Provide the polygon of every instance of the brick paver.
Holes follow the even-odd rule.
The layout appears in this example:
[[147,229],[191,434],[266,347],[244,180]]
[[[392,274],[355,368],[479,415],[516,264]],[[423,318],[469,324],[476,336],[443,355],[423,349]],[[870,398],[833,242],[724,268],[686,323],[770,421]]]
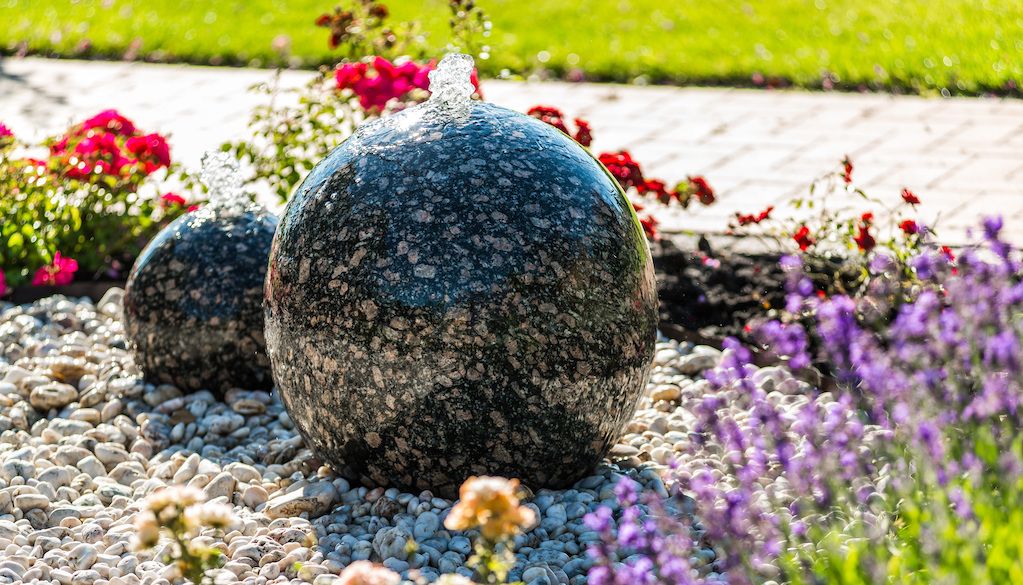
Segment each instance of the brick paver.
[[[1004,99],[945,99],[866,94],[631,86],[550,82],[536,83],[488,80],[483,84],[488,100],[522,111],[534,104],[553,105],[593,123],[596,150],[630,149],[651,175],[674,181],[691,174],[704,174],[721,195],[717,206],[661,215],[665,230],[720,233],[735,210],[750,211],[787,200],[848,154],[854,159],[859,184],[872,195],[896,199],[903,185],[916,191],[923,200],[921,218],[939,217],[942,239],[960,243],[981,214],[1004,214],[1010,239],[1023,244],[1023,137],[1023,101]],[[263,70],[29,59],[0,60],[0,119],[20,134],[40,137],[103,108],[116,107],[148,129],[169,132],[176,157],[187,164],[196,164],[202,152],[230,139],[245,137],[248,114],[262,98],[245,91],[248,86],[270,79],[273,73]],[[283,72],[283,85],[298,85],[309,79],[309,72]]]

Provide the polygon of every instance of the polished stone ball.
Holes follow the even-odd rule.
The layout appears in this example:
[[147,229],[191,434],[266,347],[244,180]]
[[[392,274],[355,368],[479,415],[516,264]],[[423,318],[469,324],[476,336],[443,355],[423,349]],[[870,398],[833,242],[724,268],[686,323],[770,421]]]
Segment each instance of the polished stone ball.
[[368,484],[430,490],[452,498],[467,476],[486,474],[520,478],[530,486],[568,486],[600,462],[632,414],[648,377],[656,334],[656,292],[650,256],[642,228],[618,184],[590,154],[569,137],[541,121],[495,106],[477,102],[459,114],[426,104],[364,126],[315,167],[287,205],[271,253],[265,305],[268,348],[278,389],[294,423],[316,452],[342,474]]
[[130,273],[124,297],[124,315],[126,334],[137,361],[149,382],[172,384],[185,391],[210,390],[221,395],[230,388],[269,389],[273,384],[265,348],[263,314],[263,290],[270,248],[277,223],[276,217],[258,208],[224,215],[211,207],[183,215],[162,230],[143,250]]

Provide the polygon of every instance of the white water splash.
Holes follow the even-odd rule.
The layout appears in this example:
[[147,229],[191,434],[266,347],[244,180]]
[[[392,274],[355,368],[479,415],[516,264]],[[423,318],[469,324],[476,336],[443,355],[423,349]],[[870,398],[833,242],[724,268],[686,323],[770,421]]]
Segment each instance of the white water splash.
[[247,194],[243,190],[238,161],[227,152],[208,152],[203,155],[200,179],[207,186],[209,193],[209,200],[208,207],[227,214],[240,214],[252,209],[254,205]]
[[449,53],[443,57],[435,70],[429,72],[431,96],[428,103],[451,108],[468,108],[471,103],[471,97],[475,90],[470,79],[474,68],[474,62],[471,56],[459,53]]

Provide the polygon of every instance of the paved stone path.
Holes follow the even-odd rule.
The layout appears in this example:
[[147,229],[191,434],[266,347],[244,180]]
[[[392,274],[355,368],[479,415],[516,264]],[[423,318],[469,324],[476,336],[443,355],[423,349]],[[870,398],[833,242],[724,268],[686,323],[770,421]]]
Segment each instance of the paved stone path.
[[[673,181],[691,174],[704,174],[721,196],[719,205],[661,216],[667,231],[722,232],[735,211],[755,211],[804,191],[811,180],[834,167],[847,154],[855,161],[857,182],[870,194],[895,201],[902,186],[912,188],[924,201],[919,214],[923,220],[939,216],[942,239],[959,243],[980,215],[999,213],[1005,216],[1009,238],[1023,244],[1023,160],[1023,101],[1004,99],[942,99],[883,95],[553,83],[533,83],[486,80],[483,87],[489,101],[522,111],[535,103],[560,107],[567,115],[587,117],[593,125],[596,150],[629,149],[650,175]],[[176,159],[195,165],[201,153],[227,140],[245,136],[248,113],[262,99],[245,91],[248,86],[270,79],[273,73],[263,70],[31,59],[0,60],[0,119],[19,134],[40,136],[102,109],[116,107],[145,128],[170,133]],[[309,72],[284,72],[283,85],[298,85],[309,79]]]

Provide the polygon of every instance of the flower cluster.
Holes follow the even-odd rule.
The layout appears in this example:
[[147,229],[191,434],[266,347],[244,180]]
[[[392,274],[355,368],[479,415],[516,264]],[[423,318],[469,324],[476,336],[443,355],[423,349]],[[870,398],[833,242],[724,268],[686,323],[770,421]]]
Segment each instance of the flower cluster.
[[[408,59],[394,62],[378,56],[369,61],[359,61],[339,65],[335,71],[335,79],[337,90],[344,92],[350,92],[364,110],[375,113],[383,112],[389,104],[397,102],[404,103],[421,101],[428,97],[429,83],[428,73],[436,67],[435,62],[420,64]],[[471,79],[477,96],[481,97],[478,76],[474,69]]]
[[115,110],[106,110],[71,128],[65,135],[50,143],[50,159],[47,166],[52,171],[68,178],[92,182],[111,179],[117,183],[129,186],[136,186],[147,176],[159,169],[169,167],[171,163],[169,147],[164,137],[156,133],[145,134],[139,131],[133,123]]
[[[769,229],[761,234],[783,240],[793,241],[801,252],[806,252],[821,242],[847,242],[849,248],[865,254],[871,252],[878,244],[874,211],[851,216],[847,215],[853,200],[868,201],[884,212],[886,217],[895,218],[888,231],[894,233],[896,228],[905,237],[901,240],[891,236],[884,242],[887,248],[912,246],[913,242],[909,237],[921,235],[930,230],[912,218],[901,217],[908,207],[913,209],[921,203],[919,197],[907,188],[902,189],[899,203],[891,205],[882,200],[872,198],[855,186],[853,175],[854,165],[849,157],[844,157],[840,163],[838,171],[826,174],[813,182],[810,189],[811,198],[797,197],[790,202],[794,208],[809,207],[820,209],[819,215],[812,221],[803,220],[785,225],[785,219],[775,222],[777,229]],[[735,213],[736,221],[729,226],[733,232],[742,235],[749,233],[740,230],[776,219],[770,215],[776,209],[772,206],[759,213]],[[837,195],[842,198],[836,206],[833,200]]]
[[564,114],[558,109],[553,107],[537,105],[532,107],[527,111],[527,115],[538,119],[558,129],[575,140],[580,144],[587,147],[591,146],[592,140],[592,134],[590,124],[586,121],[577,117],[572,121],[576,128],[574,132],[569,129]]
[[[705,373],[708,383],[692,416],[689,465],[673,469],[675,485],[695,499],[700,528],[718,555],[713,568],[731,583],[783,582],[844,583],[916,582],[922,576],[970,575],[972,581],[987,584],[1010,582],[1023,563],[1012,551],[1020,545],[1023,515],[1005,512],[1023,507],[1023,313],[1023,258],[1000,238],[1002,221],[990,218],[981,225],[986,249],[966,248],[955,261],[938,246],[928,246],[906,260],[919,279],[908,293],[900,288],[899,264],[887,254],[875,254],[868,269],[875,275],[861,297],[817,295],[800,256],[783,258],[790,296],[784,319],[759,326],[758,334],[774,353],[787,356],[793,370],[823,363],[828,391],[819,390],[778,368],[756,369],[749,349],[728,339],[719,366]],[[605,507],[586,517],[587,526],[602,536],[591,552],[596,562],[588,578],[595,583],[707,583],[687,568],[694,528],[638,499],[626,483],[617,494],[626,511],[618,519]]]
[[195,487],[176,486],[158,490],[147,497],[141,510],[136,513],[134,521],[134,544],[137,551],[155,547],[159,542],[162,529],[169,535],[173,543],[167,550],[164,561],[175,566],[180,576],[194,583],[202,583],[206,571],[221,566],[221,554],[218,549],[204,547],[198,544],[196,538],[207,528],[223,530],[237,524],[237,519],[230,505],[213,502],[205,502],[205,495]]
[[[181,196],[159,198],[153,184],[170,174],[172,164],[168,144],[161,135],[144,131],[117,110],[104,110],[40,145],[20,142],[0,123],[0,192],[9,196],[0,198],[0,214],[6,221],[0,224],[0,270],[5,285],[0,294],[7,293],[7,285],[18,287],[25,284],[59,286],[70,284],[78,272],[97,277],[118,278],[124,266],[130,266],[148,238],[189,207]],[[46,159],[26,156],[46,147]]]
[[757,213],[744,214],[740,212],[736,212],[736,219],[739,226],[744,226],[758,224],[770,218],[770,214],[774,210],[774,206],[769,206]]
[[[734,221],[729,224],[729,231],[736,235],[765,237],[779,246],[779,255],[795,253],[801,256],[805,266],[814,272],[815,286],[826,294],[859,294],[870,280],[867,266],[876,253],[883,252],[893,257],[905,276],[913,277],[905,262],[910,255],[934,242],[935,231],[911,215],[921,202],[921,198],[907,188],[901,190],[899,199],[893,202],[871,197],[855,185],[853,162],[846,156],[836,170],[819,177],[811,184],[809,196],[797,196],[789,202],[793,208],[814,210],[814,215],[797,219],[785,217],[772,205],[757,213],[736,213]],[[876,211],[854,211],[862,201],[869,203]]]
[[[714,191],[703,176],[691,176],[669,189],[663,180],[646,178],[639,164],[627,150],[614,152],[602,152],[597,157],[626,193],[652,198],[660,204],[668,205],[675,201],[686,209],[694,198],[704,205],[711,205],[716,199]],[[577,118],[573,121],[576,128],[575,132],[570,131],[563,113],[557,108],[537,105],[529,109],[527,114],[555,127],[571,137],[585,147],[589,147],[593,141],[592,128],[587,121]],[[658,239],[657,227],[658,222],[652,214],[644,213],[646,207],[631,196],[630,201],[648,238],[652,240]]]
[[[869,469],[865,452],[838,458],[843,468],[855,470],[847,493],[857,496],[860,506],[849,504],[841,508],[850,516],[872,497],[855,492],[875,479],[883,500],[900,503],[888,513],[901,518],[903,531],[859,531],[859,572],[872,577],[867,582],[891,581],[904,574],[893,570],[931,574],[959,574],[964,568],[982,566],[982,570],[970,573],[977,582],[1000,583],[1023,566],[1018,557],[1008,565],[985,564],[983,560],[1019,542],[993,535],[1012,530],[1019,519],[992,511],[1014,509],[1023,501],[1023,443],[1020,433],[1023,424],[1023,323],[1023,263],[1000,237],[1001,219],[985,219],[982,229],[986,250],[966,248],[954,262],[942,248],[925,248],[907,260],[919,280],[909,301],[898,304],[893,298],[893,287],[901,278],[895,260],[885,255],[876,257],[869,267],[877,276],[859,299],[843,295],[822,299],[807,293],[797,259],[786,261],[795,275],[790,281],[789,323],[771,323],[762,330],[772,349],[806,365],[812,357],[834,373],[841,402],[855,408],[858,417],[887,435],[884,446],[871,451],[881,461]],[[802,474],[788,473],[787,479],[829,475],[819,463]],[[891,554],[899,554],[899,563],[891,563]],[[946,550],[957,550],[956,556],[943,555]],[[810,347],[817,348],[817,356],[809,356]],[[882,465],[890,472],[879,474]]]
[[651,196],[665,205],[675,201],[687,208],[694,199],[705,206],[715,202],[716,198],[715,192],[703,176],[690,176],[669,189],[663,180],[646,178],[639,165],[625,149],[621,151],[601,153],[598,158],[626,191],[633,189],[640,195]]
[[[264,184],[263,188],[275,193],[283,203],[312,168],[339,144],[353,133],[357,125],[370,117],[388,114],[428,98],[428,74],[435,64],[423,61],[426,49],[419,25],[414,21],[399,23],[393,26],[385,24],[389,12],[384,4],[376,0],[345,0],[344,5],[317,18],[316,24],[331,30],[330,45],[341,50],[342,58],[335,68],[324,68],[303,87],[283,89],[275,82],[260,85],[253,89],[267,97],[253,111],[249,123],[252,139],[223,144],[221,149],[232,154],[253,172],[246,182]],[[453,0],[449,3],[452,40],[461,51],[484,57],[485,48],[477,38],[489,35],[490,23],[475,2],[468,0]],[[290,93],[294,99],[277,99],[282,92]],[[473,71],[473,82],[479,95],[478,75]]]

